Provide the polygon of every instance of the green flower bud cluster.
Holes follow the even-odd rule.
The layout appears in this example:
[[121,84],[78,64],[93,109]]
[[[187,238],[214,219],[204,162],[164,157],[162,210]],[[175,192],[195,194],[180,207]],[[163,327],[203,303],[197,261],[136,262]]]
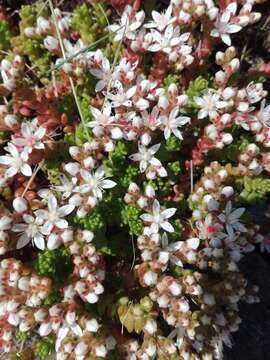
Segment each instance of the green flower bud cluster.
[[79,228],[86,229],[94,232],[100,231],[105,229],[105,222],[103,217],[101,213],[96,208],[90,215],[85,217],[86,218],[79,218],[76,216],[73,217],[73,221],[75,225]]
[[130,152],[129,151],[129,147],[127,142],[122,141],[118,141],[113,152],[111,154],[111,159],[114,164],[118,165],[118,166],[123,164],[126,160],[127,157]]
[[154,181],[156,181],[158,188],[158,192],[160,192],[160,194],[164,195],[164,196],[169,194],[172,190],[172,186],[174,185],[174,181],[171,180],[173,179],[162,178],[158,178]]
[[17,328],[15,332],[15,336],[18,341],[20,342],[24,342],[31,337],[31,332],[27,331],[29,332],[23,332],[18,329],[20,328]]
[[265,196],[270,190],[270,179],[262,177],[263,176],[251,177],[246,176],[242,178],[237,180],[238,185],[241,185],[243,188],[239,195],[241,201],[252,204],[253,203],[258,202],[263,200]]
[[54,352],[54,341],[53,337],[49,336],[42,338],[38,343],[37,343],[35,351],[35,355],[41,360],[46,359]]
[[13,193],[11,188],[9,187],[4,187],[0,189],[0,193],[2,197],[7,198],[9,198]]
[[107,19],[110,15],[111,11],[106,9],[105,4],[97,0],[93,0],[95,1],[91,1],[91,6],[89,6],[85,3],[76,7],[73,13],[71,20],[71,26],[73,30],[79,32],[84,43],[88,45],[92,43],[103,35],[105,35],[106,27],[107,23]]
[[60,284],[69,274],[72,270],[72,266],[71,255],[68,249],[64,248],[60,248],[53,250],[46,250],[42,252],[39,252],[36,264],[36,269],[38,274],[42,276],[47,276],[53,278],[55,284]]
[[24,39],[23,42],[22,48],[23,52],[24,53],[22,54],[27,56],[34,67],[40,70],[41,73],[45,72],[49,69],[51,61],[51,54],[45,49],[41,40],[35,39]]
[[45,161],[42,167],[42,169],[47,175],[49,181],[53,184],[58,185],[60,182],[60,167],[58,161],[54,159],[50,159]]
[[186,95],[188,96],[188,102],[185,106],[181,108],[181,113],[185,114],[189,114],[191,115],[196,111],[197,107],[197,106],[193,99],[196,96],[201,96],[209,86],[209,83],[204,77],[200,76],[195,79],[189,82],[189,85],[186,91]]
[[121,212],[122,223],[123,225],[127,225],[129,228],[129,233],[137,236],[143,233],[143,222],[139,219],[140,211],[135,205],[130,204],[125,206],[124,207]]
[[176,162],[171,162],[167,164],[167,169],[169,170],[169,174],[170,176],[168,177],[172,178],[170,177],[177,178],[181,173],[181,166],[180,161],[174,161]]
[[72,146],[76,145],[75,138],[75,137],[74,133],[67,133],[69,134],[65,134],[64,137],[64,141],[67,145]]
[[160,195],[164,196],[169,194],[172,190],[172,186],[174,185],[174,181],[171,178],[171,176],[169,180],[166,176],[166,178],[156,178],[155,180],[151,180],[144,183],[145,186],[149,185],[153,187],[155,191],[157,191]]
[[50,307],[54,304],[60,301],[61,299],[60,292],[59,294],[58,288],[57,290],[56,288],[52,290],[45,300],[44,303],[45,306]]
[[158,190],[158,186],[154,180],[150,180],[148,181],[144,181],[143,183],[143,187],[145,190],[147,186],[151,186],[156,192]]
[[175,84],[178,85],[178,79],[176,75],[172,74],[168,74],[164,79],[163,84],[166,89],[168,89],[168,88],[171,84]]
[[0,60],[3,56],[3,52],[2,54],[1,51],[5,51],[9,49],[12,35],[9,23],[5,20],[0,20]]
[[[81,146],[83,144],[88,141],[88,138],[86,134],[86,131],[88,131],[88,129],[86,130],[82,122],[80,122],[76,127],[74,137],[74,141],[77,146]],[[90,130],[89,133],[90,135]]]
[[181,148],[181,140],[174,136],[170,136],[166,141],[165,146],[166,151],[171,152],[179,151]]
[[[21,19],[20,24],[20,35],[12,39],[12,45],[15,47],[19,54],[27,56],[31,62],[31,66],[39,73],[43,73],[47,71],[50,67],[51,61],[51,55],[45,48],[43,44],[43,37],[37,36],[34,38],[27,38],[24,34],[24,29],[28,27],[32,27],[36,26],[36,22],[37,16],[41,16],[48,17],[49,13],[48,8],[41,3],[35,3],[37,4],[22,6],[22,7],[19,13]],[[43,80],[47,82],[49,81],[44,76]]]
[[48,17],[49,13],[48,8],[41,3],[36,2],[38,3],[36,3],[32,5],[26,5],[22,6],[19,14],[21,19],[20,24],[20,29],[21,31],[25,29],[27,27],[31,27],[35,26],[37,17],[38,16]]
[[180,219],[176,219],[173,223],[173,226],[175,231],[171,234],[170,234],[173,240],[178,240],[183,236],[185,229],[185,228],[183,224]]
[[134,165],[128,165],[126,170],[124,176],[120,178],[120,184],[125,188],[127,188],[131,182],[135,182],[135,180],[139,175],[140,174],[139,171],[138,167],[137,167]]

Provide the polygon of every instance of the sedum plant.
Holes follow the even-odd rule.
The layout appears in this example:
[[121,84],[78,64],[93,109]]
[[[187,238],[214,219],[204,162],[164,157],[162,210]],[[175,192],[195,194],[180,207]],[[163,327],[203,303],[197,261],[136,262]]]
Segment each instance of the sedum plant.
[[63,2],[58,9],[50,0],[23,6],[19,10],[20,18],[13,35],[7,26],[13,15],[7,12],[5,20],[0,20],[0,45],[5,51],[1,61],[0,109],[1,139],[0,172],[0,255],[0,323],[0,347],[5,359],[97,360],[102,359],[152,360],[200,360],[223,359],[223,346],[232,346],[231,336],[240,326],[239,306],[242,302],[255,303],[259,301],[257,286],[250,285],[240,269],[241,259],[257,247],[267,250],[267,232],[257,223],[251,208],[255,203],[267,201],[270,184],[270,107],[264,80],[268,75],[266,66],[242,68],[241,49],[237,48],[239,37],[261,19],[261,1],[188,1],[174,0],[161,2],[119,1],[83,1],[76,5]]

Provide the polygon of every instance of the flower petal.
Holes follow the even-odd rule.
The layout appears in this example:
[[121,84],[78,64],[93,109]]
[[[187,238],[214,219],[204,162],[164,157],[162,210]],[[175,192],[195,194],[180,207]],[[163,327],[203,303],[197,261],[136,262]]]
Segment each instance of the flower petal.
[[167,209],[161,212],[162,215],[164,219],[167,219],[173,216],[175,213],[177,209],[175,208],[171,208]]
[[19,249],[23,248],[24,247],[30,242],[30,238],[25,234],[22,234],[18,240],[17,245],[16,243],[16,248]]
[[160,226],[166,231],[171,233],[174,232],[174,228],[173,227],[169,222],[165,221],[161,223]]

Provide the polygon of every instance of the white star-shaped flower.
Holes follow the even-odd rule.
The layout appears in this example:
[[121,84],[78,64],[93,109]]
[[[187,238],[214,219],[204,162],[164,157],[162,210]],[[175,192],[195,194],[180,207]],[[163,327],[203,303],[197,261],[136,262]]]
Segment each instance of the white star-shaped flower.
[[99,64],[100,69],[94,68],[90,68],[90,73],[94,76],[99,79],[99,80],[96,85],[95,90],[96,92],[100,92],[102,90],[108,85],[111,80],[112,76],[111,72],[110,63],[108,59],[104,56],[100,50],[97,50],[95,57],[97,60]]
[[[235,209],[232,208],[232,203],[233,202],[229,201],[226,205],[224,213],[220,214],[218,217],[219,219],[224,225],[230,241],[233,241],[238,234],[242,232],[247,232],[247,230],[245,226],[239,221],[239,219],[243,214],[245,212],[245,208],[241,208]],[[234,233],[236,232],[237,234]]]
[[167,252],[169,255],[169,260],[171,263],[171,264],[183,267],[183,264],[181,260],[176,256],[173,254],[177,251],[183,246],[184,242],[182,241],[172,242],[174,243],[169,244],[167,233],[163,233],[161,240],[162,252]]
[[165,126],[164,131],[164,136],[166,140],[170,137],[171,133],[173,133],[177,138],[182,139],[183,139],[181,131],[178,128],[190,122],[190,118],[185,116],[181,116],[177,117],[177,116],[179,112],[179,107],[176,107],[171,110],[169,116],[161,116],[160,120],[163,125]]
[[48,235],[53,236],[52,231],[54,227],[61,229],[66,229],[68,226],[68,222],[63,218],[71,213],[74,209],[74,205],[69,204],[59,207],[56,197],[52,194],[48,195],[47,203],[48,209],[38,209],[35,213],[39,221],[43,220],[44,224],[41,230],[44,235]]
[[263,99],[260,106],[260,109],[256,116],[261,122],[264,125],[268,127],[270,127],[270,104],[268,105],[266,105],[266,101],[267,100]]
[[102,199],[102,194],[104,190],[104,189],[108,189],[112,188],[117,185],[114,181],[110,180],[105,177],[105,172],[103,166],[101,166],[93,173],[92,173],[83,169],[80,170],[80,174],[84,182],[84,183],[78,186],[74,189],[75,192],[82,193],[82,194],[92,192],[94,196],[98,199]]
[[173,227],[167,220],[168,219],[174,215],[176,211],[176,208],[171,208],[161,211],[159,202],[155,199],[152,206],[152,213],[146,213],[141,215],[140,217],[143,221],[151,224],[149,230],[150,234],[154,233],[158,233],[159,229],[161,228],[164,230],[168,232],[174,232],[174,228]]
[[139,152],[131,155],[129,157],[132,161],[139,162],[140,171],[141,173],[145,172],[148,166],[151,165],[158,167],[162,166],[161,162],[155,157],[153,155],[159,150],[160,146],[160,144],[156,144],[152,146],[149,148],[139,143],[138,148]]
[[172,24],[169,25],[168,25],[164,33],[160,33],[160,32],[156,30],[152,30],[151,34],[153,39],[153,44],[148,47],[148,50],[153,52],[162,51],[169,55],[173,47],[179,45],[184,46],[190,35],[190,33],[185,33],[180,35],[180,30],[179,26],[175,27],[174,28]]
[[129,5],[127,5],[124,10],[124,11],[120,20],[120,24],[114,24],[109,26],[108,28],[112,31],[116,33],[115,38],[114,36],[114,41],[120,41],[124,38],[130,39],[131,40],[135,40],[137,31],[144,21],[145,15],[144,11],[142,10],[138,12],[134,12],[134,9]]
[[132,101],[131,99],[134,95],[137,89],[137,87],[136,86],[126,89],[123,86],[120,82],[121,81],[116,80],[113,85],[114,91],[115,92],[109,92],[106,94],[107,98],[111,100],[112,101],[111,105],[114,109],[121,106],[130,107],[132,106]]
[[94,107],[91,107],[91,111],[94,118],[95,119],[87,123],[88,127],[92,128],[93,132],[95,136],[99,136],[103,135],[104,131],[105,128],[115,120],[114,117],[111,112],[112,108],[110,103],[108,101],[103,107],[102,111]]
[[209,34],[213,37],[220,37],[225,44],[229,46],[231,46],[231,41],[230,34],[237,33],[243,28],[239,25],[234,23],[230,23],[230,18],[236,14],[237,7],[237,3],[233,2],[228,5],[222,15],[217,18],[214,29]]
[[4,165],[8,167],[5,174],[6,177],[12,177],[18,173],[21,173],[29,178],[32,174],[32,170],[29,164],[27,164],[28,156],[27,152],[25,151],[24,151],[20,153],[15,145],[10,142],[9,142],[5,150],[9,152],[10,154],[11,155],[6,155],[0,156],[0,164]]
[[60,177],[61,184],[59,185],[55,185],[51,188],[57,192],[63,193],[62,194],[62,199],[64,200],[70,197],[73,192],[75,185],[76,187],[77,182],[77,178],[76,177],[72,177],[70,180],[66,175],[62,174],[60,174],[59,179]]
[[28,214],[24,214],[22,218],[23,218],[24,223],[20,223],[16,224],[12,227],[12,231],[22,233],[19,238],[16,247],[18,249],[25,247],[31,240],[33,244],[34,245],[41,250],[45,250],[45,244],[44,237],[42,233],[42,229],[43,219],[36,217],[34,217]]
[[216,118],[219,114],[219,110],[224,108],[228,105],[225,101],[221,101],[220,98],[219,94],[218,94],[212,89],[208,89],[204,95],[200,97],[196,96],[193,99],[196,104],[200,107],[200,110],[198,114],[198,118],[201,119],[206,118],[208,115],[210,119]]
[[39,149],[44,149],[44,144],[42,140],[46,133],[46,129],[44,127],[40,126],[39,125],[37,119],[35,119],[31,122],[23,122],[21,125],[21,136],[13,136],[12,139],[12,143],[16,145],[18,147],[22,147],[23,149],[26,153],[31,153],[34,149],[41,150]]
[[166,11],[160,13],[154,10],[153,12],[152,10],[152,15],[153,21],[151,21],[148,23],[144,25],[146,28],[156,28],[160,31],[162,31],[170,24],[175,20],[175,17],[172,17],[172,6],[170,5],[166,10]]

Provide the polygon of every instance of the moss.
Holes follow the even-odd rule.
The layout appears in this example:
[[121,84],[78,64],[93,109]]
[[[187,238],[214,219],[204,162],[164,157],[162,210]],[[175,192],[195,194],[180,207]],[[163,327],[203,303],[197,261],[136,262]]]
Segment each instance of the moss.
[[96,40],[106,33],[106,28],[107,22],[106,17],[110,17],[110,10],[107,10],[105,4],[102,2],[96,1],[92,1],[91,6],[84,3],[76,7],[71,18],[71,26],[73,30],[79,32],[83,41],[87,45],[92,44]]
[[1,53],[1,51],[6,51],[10,48],[11,44],[12,32],[9,24],[8,21],[4,20],[0,20],[0,55],[0,59],[5,55]]
[[269,178],[265,178],[261,176],[251,177],[245,176],[245,177],[237,179],[237,183],[239,188],[239,184],[242,190],[241,191],[239,195],[239,198],[241,202],[252,204],[262,201],[265,197],[268,192],[270,192],[270,180]]

